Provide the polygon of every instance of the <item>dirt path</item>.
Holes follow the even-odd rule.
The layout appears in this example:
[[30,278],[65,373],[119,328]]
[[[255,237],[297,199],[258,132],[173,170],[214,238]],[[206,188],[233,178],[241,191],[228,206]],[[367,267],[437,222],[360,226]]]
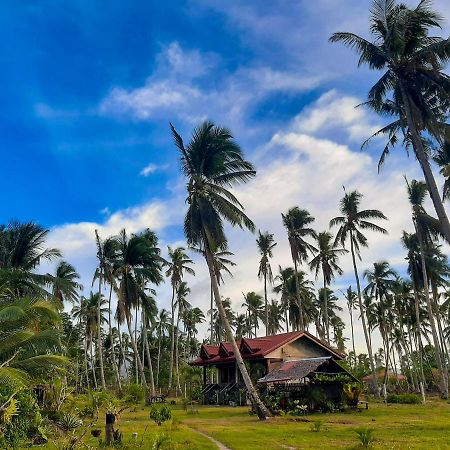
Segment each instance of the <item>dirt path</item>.
[[215,444],[219,450],[231,450],[231,449],[225,446],[225,445],[218,441],[214,438],[202,432],[197,429],[190,427],[189,426],[190,429],[206,438]]

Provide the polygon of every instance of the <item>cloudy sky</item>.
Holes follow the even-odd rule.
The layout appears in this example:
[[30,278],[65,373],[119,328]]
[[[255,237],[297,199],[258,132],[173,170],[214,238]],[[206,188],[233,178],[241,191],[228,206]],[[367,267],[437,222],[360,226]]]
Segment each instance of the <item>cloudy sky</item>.
[[[194,126],[206,118],[229,127],[258,171],[256,179],[237,191],[248,213],[259,228],[274,233],[277,241],[273,267],[290,265],[289,251],[280,213],[295,205],[308,209],[316,218],[316,230],[326,230],[344,190],[358,189],[364,196],[363,207],[380,209],[389,217],[388,236],[370,236],[370,248],[363,252],[362,270],[378,259],[388,259],[400,272],[404,271],[404,253],[398,240],[403,229],[412,230],[403,177],[419,177],[414,159],[408,159],[401,149],[393,153],[379,176],[376,168],[382,142],[376,142],[366,151],[360,152],[360,143],[382,124],[379,118],[354,105],[360,104],[378,74],[356,68],[357,58],[350,50],[326,42],[333,31],[350,31],[367,35],[369,0],[271,0],[229,0],[220,2],[211,0],[121,1],[5,1],[0,7],[1,36],[0,144],[3,150],[2,193],[2,220],[35,221],[51,229],[49,244],[62,250],[66,259],[77,267],[88,293],[95,264],[94,229],[105,237],[125,228],[131,233],[147,227],[157,231],[164,254],[167,245],[183,244],[184,184],[167,122],[172,121],[187,141]],[[229,229],[230,248],[235,254],[234,278],[226,281],[222,292],[239,308],[243,291],[263,291],[257,276],[258,257],[254,235]],[[202,261],[196,259],[197,277],[187,279],[192,288],[191,303],[207,312],[209,295],[207,275]],[[336,290],[352,283],[350,257],[342,257],[343,276],[336,280]],[[169,287],[158,287],[158,306],[168,307]],[[435,1],[435,7],[450,19],[450,4],[445,0]],[[363,337],[358,331],[357,346],[363,350]]]

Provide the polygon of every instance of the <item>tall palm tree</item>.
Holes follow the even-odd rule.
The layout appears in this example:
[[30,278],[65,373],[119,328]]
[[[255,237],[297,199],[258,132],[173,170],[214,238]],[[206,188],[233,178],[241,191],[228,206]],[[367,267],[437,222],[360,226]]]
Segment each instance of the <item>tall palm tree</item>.
[[126,231],[122,230],[116,238],[118,242],[118,248],[117,257],[115,263],[117,268],[116,271],[118,278],[118,301],[116,314],[120,324],[126,321],[131,344],[134,353],[135,359],[141,378],[141,382],[145,387],[146,381],[143,363],[138,350],[136,340],[132,330],[133,310],[137,308],[146,297],[142,284],[142,280],[158,285],[162,280],[161,270],[163,262],[159,250],[156,246],[156,236],[150,230],[128,237]]
[[320,271],[322,272],[324,293],[324,322],[326,334],[326,339],[328,343],[330,342],[329,333],[329,325],[327,299],[327,288],[335,277],[336,273],[340,275],[344,272],[342,270],[338,265],[339,256],[347,252],[347,250],[337,247],[338,242],[334,241],[331,233],[327,231],[318,233],[317,238],[317,255],[309,262],[310,269],[315,272],[316,280]]
[[257,337],[257,331],[259,327],[258,321],[263,315],[263,300],[261,296],[252,291],[245,294],[243,294],[244,298],[244,302],[242,305],[242,307],[246,308],[246,312],[249,324],[253,332],[254,337]]
[[347,306],[349,313],[350,317],[351,333],[352,346],[353,354],[356,355],[355,345],[354,334],[353,313],[354,308],[355,309],[357,298],[357,294],[353,291],[351,286],[349,286],[346,291],[345,290],[344,296],[347,302]]
[[82,287],[78,282],[80,276],[72,265],[65,261],[60,261],[56,268],[55,275],[47,274],[52,288],[52,295],[58,302],[59,309],[63,309],[64,303],[66,301],[74,303],[78,300],[79,292]]
[[273,256],[273,248],[277,245],[272,234],[267,231],[263,233],[259,229],[259,234],[256,241],[259,252],[261,256],[259,265],[258,274],[259,279],[264,278],[264,289],[265,311],[265,320],[266,336],[268,333],[268,327],[269,313],[268,309],[267,288],[267,280],[271,285],[273,282],[273,277],[272,270],[270,264],[270,260]]
[[285,320],[283,309],[279,302],[273,299],[272,299],[268,306],[268,330],[267,335],[274,335],[282,331],[283,327],[283,323]]
[[220,295],[213,254],[218,250],[227,250],[228,241],[223,228],[224,220],[234,225],[254,231],[254,224],[245,214],[239,200],[225,187],[231,187],[249,180],[255,176],[255,171],[251,163],[244,160],[242,151],[227,129],[216,126],[210,122],[205,122],[194,130],[191,141],[185,146],[181,137],[171,124],[171,127],[175,142],[181,154],[181,168],[187,179],[187,198],[188,210],[185,218],[184,229],[188,245],[198,247],[204,252],[210,275],[216,304],[221,320],[233,349],[237,365],[240,371],[250,399],[260,419],[264,419],[271,414],[261,401],[249,376],[233,335],[230,323],[227,319]]
[[170,277],[172,289],[171,308],[171,344],[170,357],[168,391],[172,390],[173,368],[175,362],[174,358],[175,344],[175,307],[176,309],[175,301],[179,287],[182,281],[184,274],[188,273],[195,276],[195,271],[189,266],[194,263],[188,256],[184,247],[179,247],[172,249],[169,245],[168,251],[169,258],[167,262],[168,268],[165,276]]
[[424,133],[430,135],[440,142],[443,137],[444,129],[443,124],[447,115],[450,101],[450,78],[442,71],[450,60],[450,40],[429,35],[430,29],[442,27],[443,19],[439,14],[431,9],[429,0],[421,0],[416,8],[410,9],[404,4],[398,4],[393,0],[373,0],[370,18],[370,31],[373,38],[372,42],[352,33],[344,32],[335,33],[330,37],[330,42],[341,42],[360,53],[359,65],[367,65],[371,69],[385,72],[369,91],[367,105],[380,114],[394,116],[395,121],[375,134],[383,133],[389,135],[389,142],[382,155],[382,161],[389,151],[398,141],[397,133],[403,133],[406,146],[411,143],[422,170],[438,217],[446,237],[450,242],[450,224],[446,213],[432,172],[423,138]]
[[160,370],[161,352],[161,344],[162,338],[166,332],[169,332],[170,328],[170,322],[169,313],[165,309],[161,309],[159,312],[156,323],[156,331],[158,339],[158,353],[157,360],[156,381],[156,385],[159,389],[160,386],[159,381]]
[[307,210],[296,207],[292,207],[286,214],[282,214],[283,225],[287,230],[292,259],[294,264],[296,289],[300,320],[300,328],[305,329],[305,324],[303,307],[298,282],[298,265],[307,260],[308,254],[314,252],[315,250],[314,246],[309,243],[304,239],[308,237],[313,238],[317,237],[315,231],[308,226],[315,220]]
[[360,247],[368,247],[368,242],[362,231],[368,230],[384,234],[388,234],[385,229],[370,221],[374,219],[381,220],[387,220],[386,216],[380,211],[370,209],[364,210],[360,210],[360,206],[362,194],[355,190],[344,195],[340,202],[340,213],[343,215],[333,218],[330,222],[330,227],[339,226],[336,236],[336,241],[345,247],[345,243],[349,241],[357,290],[360,315],[370,362],[372,371],[372,379],[374,391],[378,390],[377,389],[376,371],[370,338],[365,316],[360,282],[356,260],[356,255],[361,261]]
[[438,148],[435,152],[433,159],[440,169],[440,173],[444,178],[442,197],[443,200],[450,200],[450,127],[446,125],[446,132],[444,141]]
[[384,343],[385,357],[385,374],[383,384],[383,391],[386,392],[386,387],[388,371],[390,350],[389,347],[389,336],[391,329],[391,323],[392,305],[392,297],[390,293],[397,276],[396,272],[392,269],[387,261],[381,261],[373,263],[373,270],[368,269],[364,271],[363,277],[369,282],[364,290],[368,297],[375,300],[374,313],[375,323],[377,324]]
[[426,264],[426,247],[433,243],[442,232],[441,223],[434,218],[428,215],[423,205],[428,193],[426,184],[422,181],[412,180],[407,186],[409,200],[412,208],[412,217],[416,232],[419,245],[423,283],[423,290],[426,301],[428,313],[428,318],[430,323],[435,351],[436,362],[442,375],[442,384],[441,388],[443,396],[448,397],[448,376],[436,327],[435,317],[429,291],[429,283]]

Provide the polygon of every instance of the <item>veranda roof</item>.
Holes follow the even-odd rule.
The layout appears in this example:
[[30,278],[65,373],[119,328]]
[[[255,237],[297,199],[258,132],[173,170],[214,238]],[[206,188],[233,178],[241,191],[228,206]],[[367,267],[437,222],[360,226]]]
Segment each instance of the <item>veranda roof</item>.
[[262,378],[258,380],[258,383],[272,383],[296,380],[300,380],[315,372],[317,368],[327,361],[331,360],[331,356],[327,357],[307,358],[296,360],[286,361],[282,363],[280,367],[272,371]]

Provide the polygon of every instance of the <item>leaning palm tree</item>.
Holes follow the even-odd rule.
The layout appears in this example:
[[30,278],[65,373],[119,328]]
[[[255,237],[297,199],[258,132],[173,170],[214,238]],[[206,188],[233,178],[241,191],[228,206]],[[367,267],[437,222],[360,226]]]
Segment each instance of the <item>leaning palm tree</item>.
[[224,231],[224,220],[234,225],[254,231],[254,224],[245,214],[239,200],[225,187],[231,187],[248,181],[256,175],[252,164],[243,159],[243,152],[227,129],[216,126],[210,122],[203,122],[194,132],[191,141],[185,146],[181,137],[171,123],[173,137],[181,155],[180,162],[182,170],[187,179],[187,198],[188,210],[185,218],[184,229],[188,245],[199,247],[204,253],[210,276],[217,308],[228,338],[230,342],[250,399],[260,419],[265,419],[270,413],[261,400],[248,374],[225,312],[220,295],[213,253],[219,250],[227,250],[228,241]]
[[412,208],[412,217],[415,228],[419,246],[423,281],[423,290],[426,301],[428,313],[428,318],[430,323],[435,351],[436,362],[442,375],[442,393],[446,398],[448,395],[448,375],[437,332],[435,318],[429,291],[429,284],[426,261],[426,248],[432,244],[442,233],[441,223],[434,218],[428,215],[423,205],[428,193],[426,184],[422,181],[412,180],[407,186],[409,200]]
[[258,237],[256,241],[259,252],[261,256],[259,265],[258,274],[259,279],[264,278],[264,289],[265,311],[265,320],[266,336],[268,333],[268,327],[269,313],[268,309],[267,288],[267,280],[271,285],[273,282],[273,277],[272,270],[270,264],[270,260],[273,256],[273,248],[277,245],[272,234],[267,231],[262,234],[260,230]]
[[443,19],[439,14],[431,9],[429,0],[421,0],[416,8],[411,9],[404,4],[398,4],[393,0],[373,0],[370,18],[370,31],[373,38],[372,42],[352,33],[344,32],[335,33],[330,37],[330,42],[341,42],[359,53],[359,65],[367,65],[371,69],[385,72],[369,91],[367,105],[378,113],[394,117],[395,121],[375,134],[387,134],[390,140],[383,153],[381,162],[398,140],[397,134],[402,133],[405,146],[411,145],[423,172],[432,201],[446,238],[450,241],[450,224],[446,213],[432,172],[423,135],[429,135],[442,143],[444,129],[443,124],[447,115],[450,102],[450,78],[442,71],[450,60],[450,39],[429,36],[430,29],[442,27]]
[[182,281],[185,272],[195,276],[195,271],[190,266],[193,262],[186,253],[184,247],[178,247],[173,249],[168,245],[168,250],[169,258],[167,262],[168,268],[165,275],[170,278],[172,290],[171,307],[171,346],[170,355],[169,376],[168,388],[170,392],[172,387],[174,359],[175,341],[175,309],[176,307],[175,302],[179,287]]
[[342,215],[334,218],[330,221],[330,227],[339,226],[336,236],[336,242],[340,242],[343,247],[347,241],[349,241],[357,290],[360,315],[370,362],[372,371],[373,389],[377,391],[376,371],[368,328],[367,327],[360,282],[356,260],[356,255],[361,261],[360,247],[368,247],[368,242],[362,231],[368,230],[384,234],[388,234],[385,229],[370,221],[374,219],[383,220],[387,220],[386,216],[380,211],[370,209],[364,210],[360,210],[360,206],[362,194],[355,190],[349,193],[346,193],[340,202],[340,211]]
[[304,314],[300,290],[298,283],[298,264],[300,264],[307,259],[309,253],[313,253],[315,250],[314,246],[309,243],[304,239],[308,237],[316,238],[316,234],[314,230],[308,226],[315,220],[307,210],[296,207],[292,207],[286,214],[282,214],[282,218],[283,224],[287,231],[291,254],[294,265],[297,300],[299,309],[300,329],[305,329],[306,324],[304,318]]
[[330,343],[329,330],[329,324],[327,298],[327,288],[335,278],[335,274],[342,275],[343,272],[338,263],[339,256],[347,252],[348,251],[342,248],[337,248],[337,242],[333,240],[333,235],[325,230],[317,235],[317,255],[310,261],[309,266],[311,270],[315,272],[316,280],[321,270],[323,279],[324,305],[324,321],[326,337],[327,342]]

